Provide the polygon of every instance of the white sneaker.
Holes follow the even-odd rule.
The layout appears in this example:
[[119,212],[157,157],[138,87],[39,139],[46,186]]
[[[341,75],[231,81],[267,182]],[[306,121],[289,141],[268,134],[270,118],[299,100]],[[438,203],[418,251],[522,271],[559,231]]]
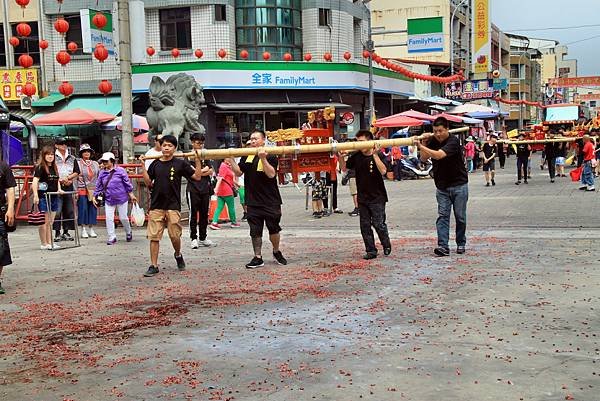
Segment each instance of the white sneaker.
[[47,248],[50,249],[59,249],[62,247],[58,246],[60,245],[55,244],[51,245],[51,248],[50,246],[49,244],[49,246],[50,248]]
[[81,232],[81,237],[86,239],[90,237],[89,236],[87,231],[84,227]]
[[191,242],[191,248],[193,249],[197,249],[198,247],[198,243],[197,239],[193,239]]
[[93,229],[94,228],[90,228],[89,231],[89,236],[92,238],[97,238],[97,235]]
[[52,246],[49,244],[45,245],[41,245],[40,248],[42,250],[48,250],[52,249]]
[[214,246],[217,244],[212,241],[208,239],[206,239],[203,241],[198,242],[204,246],[205,247],[209,247]]

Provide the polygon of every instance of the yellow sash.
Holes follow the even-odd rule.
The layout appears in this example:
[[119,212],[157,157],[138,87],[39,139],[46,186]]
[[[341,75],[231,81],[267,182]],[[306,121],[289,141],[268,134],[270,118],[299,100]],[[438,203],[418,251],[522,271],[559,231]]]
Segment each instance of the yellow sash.
[[[263,168],[262,160],[259,159],[257,166],[257,170],[255,171],[264,171]],[[255,156],[253,155],[248,155],[246,159],[246,163],[252,163],[254,160]]]

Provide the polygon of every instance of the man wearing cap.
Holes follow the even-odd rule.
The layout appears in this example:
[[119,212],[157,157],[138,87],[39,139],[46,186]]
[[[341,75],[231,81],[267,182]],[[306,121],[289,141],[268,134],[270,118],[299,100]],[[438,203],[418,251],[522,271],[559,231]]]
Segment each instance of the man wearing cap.
[[[70,191],[74,191],[73,181],[79,176],[80,172],[79,165],[77,162],[76,157],[69,152],[65,137],[58,137],[55,142],[55,158],[62,190],[66,192]],[[73,240],[73,237],[69,234],[69,230],[75,230],[74,219],[74,209],[71,194],[58,195],[58,211],[53,224],[53,228],[55,232],[55,242],[69,240]],[[61,225],[63,232],[61,236]]]
[[415,138],[415,143],[420,150],[421,160],[432,159],[435,185],[436,185],[436,197],[438,205],[438,217],[436,222],[438,245],[433,252],[438,256],[449,256],[449,243],[450,214],[453,208],[456,222],[456,232],[457,254],[464,254],[466,243],[466,216],[468,197],[468,177],[459,140],[456,136],[450,134],[448,120],[443,117],[437,117],[433,123],[433,136],[426,140],[425,145]]
[[486,182],[486,186],[490,187],[490,181],[492,186],[495,186],[495,170],[496,144],[496,136],[492,133],[490,133],[486,142],[482,147],[483,155],[483,169],[485,177]]
[[593,143],[592,143],[590,135],[586,134],[583,137],[583,168],[581,178],[581,182],[582,186],[578,189],[589,191],[595,191],[594,180],[594,169],[592,165],[595,158],[595,148]]
[[[143,163],[143,176],[145,184],[152,189],[147,234],[150,244],[150,254],[151,264],[144,274],[145,278],[159,274],[158,261],[160,241],[166,228],[174,250],[174,255],[179,271],[185,270],[186,265],[181,252],[181,243],[182,227],[180,222],[181,218],[181,181],[183,176],[189,180],[198,180],[202,177],[202,173],[208,171],[208,165],[203,168],[200,157],[196,157],[194,167],[181,159],[174,158],[174,154],[178,144],[177,138],[171,135],[165,135],[162,139],[162,156],[151,163],[149,169],[145,169],[145,163]],[[145,161],[145,156],[141,156],[141,160]]]
[[[519,186],[523,177],[523,179],[525,184],[528,184],[528,167],[529,159],[531,152],[531,146],[528,144],[516,144],[517,152],[516,150],[517,160],[517,176],[518,180],[514,183]],[[519,133],[517,137],[519,141],[523,141],[525,137],[523,133]]]

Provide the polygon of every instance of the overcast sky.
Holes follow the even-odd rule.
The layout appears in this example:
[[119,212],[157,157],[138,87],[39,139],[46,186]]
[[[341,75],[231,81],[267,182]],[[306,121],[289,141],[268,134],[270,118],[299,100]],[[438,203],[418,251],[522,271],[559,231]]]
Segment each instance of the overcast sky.
[[[600,0],[490,0],[491,6],[491,19],[502,31],[514,33],[537,38],[558,40],[562,44],[567,45],[569,49],[568,58],[576,58],[578,62],[578,76],[600,76]],[[583,25],[597,25],[592,27],[572,28]],[[566,29],[538,30],[546,28],[570,28]],[[594,39],[584,40],[592,37]]]

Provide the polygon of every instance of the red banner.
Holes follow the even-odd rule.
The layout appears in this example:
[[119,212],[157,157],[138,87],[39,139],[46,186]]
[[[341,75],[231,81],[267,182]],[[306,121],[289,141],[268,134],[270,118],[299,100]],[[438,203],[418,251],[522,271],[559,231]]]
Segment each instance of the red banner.
[[595,93],[597,94],[579,94],[575,97],[581,101],[600,100],[600,93]]
[[584,77],[562,78],[557,78],[549,79],[549,86],[556,88],[565,88],[585,86],[596,86],[600,87],[600,76],[594,76],[590,77]]

